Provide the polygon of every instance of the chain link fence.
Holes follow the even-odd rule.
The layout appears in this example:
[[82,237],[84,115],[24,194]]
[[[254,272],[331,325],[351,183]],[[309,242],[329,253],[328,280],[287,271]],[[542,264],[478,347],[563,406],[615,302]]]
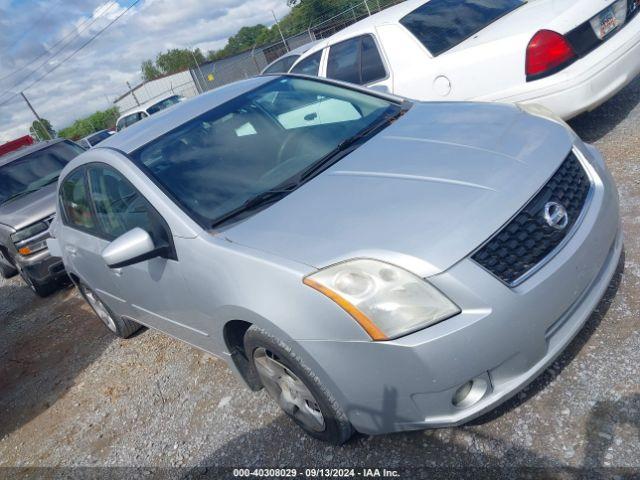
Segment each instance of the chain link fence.
[[326,38],[343,29],[363,19],[384,9],[402,2],[404,0],[364,0],[337,14],[318,18],[305,31],[289,37],[282,41],[255,49],[221,60],[205,63],[192,70],[194,77],[198,79],[198,84],[201,91],[206,91],[240,79],[249,78],[258,74],[270,63],[286,53],[313,41]]

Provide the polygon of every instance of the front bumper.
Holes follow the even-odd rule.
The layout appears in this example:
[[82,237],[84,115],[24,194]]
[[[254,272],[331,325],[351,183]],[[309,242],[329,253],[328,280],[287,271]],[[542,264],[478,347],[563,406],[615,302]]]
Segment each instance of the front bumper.
[[50,255],[48,249],[45,249],[27,257],[20,257],[18,254],[15,260],[20,269],[24,271],[37,284],[42,285],[58,279],[65,276],[66,274],[62,259],[58,257],[54,257]]
[[633,80],[640,72],[640,16],[636,16],[626,27],[597,49],[560,72],[543,79],[526,83],[509,91],[504,91],[483,100],[490,100],[513,103],[538,104],[545,106],[566,120],[574,117],[586,111],[591,111],[612,97]]
[[[597,152],[590,151],[594,159],[594,191],[583,220],[564,247],[536,273],[516,288],[509,288],[468,258],[429,280],[462,308],[462,314],[418,332],[390,342],[373,342],[299,341],[300,345],[320,367],[322,380],[327,382],[357,430],[369,434],[462,424],[486,412],[511,397],[535,378],[556,358],[580,330],[604,294],[615,272],[622,250],[622,236],[619,220],[617,191]],[[489,387],[473,404],[453,406],[452,399],[457,389],[471,379],[480,379]]]

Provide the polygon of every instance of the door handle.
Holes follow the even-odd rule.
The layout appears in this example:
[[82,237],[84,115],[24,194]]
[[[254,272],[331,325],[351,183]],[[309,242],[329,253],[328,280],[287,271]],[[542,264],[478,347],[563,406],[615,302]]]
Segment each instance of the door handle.
[[65,250],[68,254],[72,256],[76,256],[78,252],[77,248],[76,248],[72,246],[65,246]]
[[112,272],[117,276],[122,276],[122,269],[120,268],[111,268]]

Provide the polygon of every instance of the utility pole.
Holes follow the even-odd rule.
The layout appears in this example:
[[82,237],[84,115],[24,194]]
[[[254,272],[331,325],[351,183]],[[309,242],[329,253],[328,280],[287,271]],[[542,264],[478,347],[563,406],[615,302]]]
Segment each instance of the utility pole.
[[[41,119],[23,92],[19,92],[36,118],[40,126],[41,126],[49,140],[53,140],[48,130],[43,123]],[[34,128],[34,132],[35,130],[37,137],[37,129]]]
[[271,10],[271,12],[275,21],[276,26],[278,30],[287,52],[289,51],[289,48],[286,42],[282,32],[280,28],[279,22],[273,10]]
[[138,107],[140,104],[129,82],[127,81],[126,83],[129,89],[129,91],[132,95]]

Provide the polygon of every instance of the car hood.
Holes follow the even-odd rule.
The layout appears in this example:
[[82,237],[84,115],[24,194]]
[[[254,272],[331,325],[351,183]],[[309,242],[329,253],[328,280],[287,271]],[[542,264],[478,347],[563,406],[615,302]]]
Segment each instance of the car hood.
[[404,116],[327,170],[272,206],[222,232],[228,240],[318,268],[350,258],[371,257],[395,263],[424,276],[436,274],[448,268],[475,250],[513,216],[544,184],[568,154],[573,145],[573,133],[558,123],[524,113],[515,106],[485,103],[443,103],[417,103]]
[[44,187],[37,191],[30,194],[2,204],[0,206],[0,223],[13,229],[18,230],[54,214],[55,210],[57,183],[53,183]]

